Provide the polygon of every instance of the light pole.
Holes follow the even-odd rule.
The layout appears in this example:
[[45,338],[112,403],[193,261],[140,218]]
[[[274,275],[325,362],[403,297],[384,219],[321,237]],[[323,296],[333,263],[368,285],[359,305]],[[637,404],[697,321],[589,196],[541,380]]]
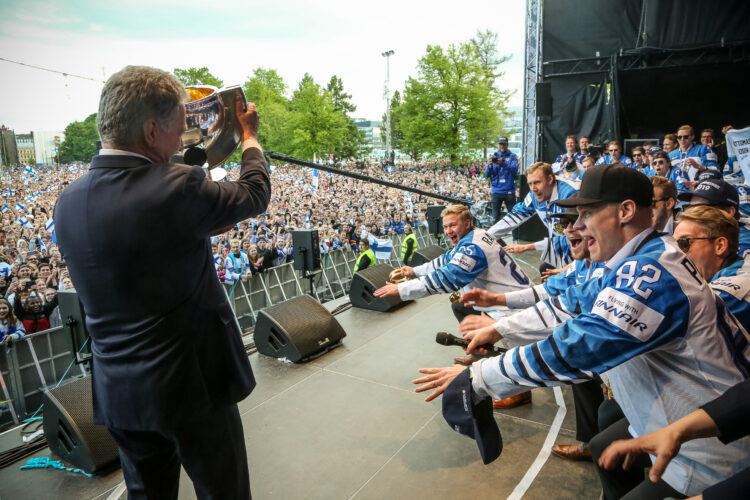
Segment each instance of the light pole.
[[386,124],[386,160],[388,161],[390,155],[391,143],[391,120],[390,116],[391,112],[391,104],[389,88],[389,62],[390,56],[394,55],[394,50],[389,50],[380,54],[387,59],[387,75],[385,85],[385,97],[387,101]]

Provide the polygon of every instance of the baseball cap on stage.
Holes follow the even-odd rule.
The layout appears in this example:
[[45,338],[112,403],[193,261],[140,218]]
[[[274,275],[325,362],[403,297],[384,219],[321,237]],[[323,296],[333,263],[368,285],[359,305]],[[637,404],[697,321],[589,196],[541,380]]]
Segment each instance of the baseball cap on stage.
[[663,149],[657,146],[653,146],[649,148],[648,153],[649,156],[655,155],[656,153],[663,152]]
[[459,433],[475,439],[484,464],[489,464],[500,456],[503,447],[501,435],[494,418],[491,398],[487,397],[474,401],[478,396],[474,393],[471,382],[469,368],[462,372],[451,382],[443,393],[442,406],[443,417],[450,426]]
[[720,179],[708,179],[700,182],[693,191],[685,192],[679,194],[678,199],[684,201],[690,201],[692,196],[697,196],[705,199],[709,201],[711,205],[724,206],[728,205],[737,208],[739,207],[739,196],[737,190],[731,185]]
[[508,138],[504,136],[502,136],[498,138],[498,143],[508,143]]
[[653,195],[653,187],[648,177],[634,168],[619,163],[598,165],[589,168],[582,180],[577,196],[555,201],[558,206],[565,207],[572,207],[590,205],[607,202],[618,203],[628,200],[634,201],[638,207],[651,207]]
[[717,170],[711,169],[706,169],[698,174],[697,179],[699,181],[715,179],[723,180],[723,174]]
[[[575,207],[570,206],[566,207],[561,207],[565,209],[561,212],[553,213],[548,214],[550,218],[557,219],[573,218],[577,219],[579,215]],[[578,193],[571,195],[571,198],[576,197]]]

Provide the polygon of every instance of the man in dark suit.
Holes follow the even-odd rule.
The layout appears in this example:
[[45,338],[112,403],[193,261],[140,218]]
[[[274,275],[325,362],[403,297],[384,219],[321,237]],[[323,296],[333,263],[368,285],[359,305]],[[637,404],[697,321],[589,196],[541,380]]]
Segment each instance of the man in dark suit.
[[[103,148],[92,161],[89,172],[66,188],[58,200],[54,214],[58,241],[85,311],[86,325],[92,340],[92,376],[95,422],[106,425],[118,445],[130,498],[176,498],[181,463],[193,481],[198,498],[251,498],[242,426],[236,403],[252,392],[255,382],[226,293],[217,278],[208,235],[265,210],[270,197],[270,181],[257,137],[258,117],[253,104],[236,101],[237,117],[242,130],[242,168],[238,182],[212,182],[201,168],[171,163],[172,156],[182,148],[181,135],[185,128],[185,89],[173,75],[157,69],[130,65],[110,78],[102,92],[97,120]],[[158,257],[159,265],[144,267],[143,263]]]

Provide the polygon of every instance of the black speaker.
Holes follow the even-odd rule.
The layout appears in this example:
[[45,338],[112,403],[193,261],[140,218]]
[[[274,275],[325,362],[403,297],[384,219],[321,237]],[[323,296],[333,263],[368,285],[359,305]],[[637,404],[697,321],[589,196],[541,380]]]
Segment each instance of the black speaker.
[[254,339],[258,353],[277,358],[285,358],[293,362],[303,362],[321,355],[337,345],[346,334],[340,324],[329,311],[309,295],[302,295],[263,309],[259,313],[254,332]]
[[[547,228],[538,216],[533,216],[528,220],[523,223],[523,224],[512,231],[513,240],[522,240],[532,242],[534,242],[542,240],[548,236],[548,230]],[[520,189],[520,200],[523,200],[530,191],[528,184],[526,174],[519,175]]]
[[432,245],[422,249],[420,249],[414,253],[410,266],[415,267],[424,264],[431,261],[447,251],[439,245]]
[[310,272],[321,269],[319,234],[317,230],[296,230],[292,231],[293,249],[293,269],[302,271],[306,270]]
[[387,312],[404,304],[398,295],[381,298],[374,297],[373,292],[385,285],[388,280],[390,273],[395,269],[388,264],[378,264],[376,265],[359,271],[355,273],[352,279],[349,295],[351,303],[355,307],[383,312]]
[[74,466],[92,474],[113,469],[119,462],[118,447],[105,427],[93,423],[93,411],[91,377],[84,377],[44,392],[43,399],[44,408],[43,429],[49,447],[52,453]]
[[430,234],[436,235],[443,233],[442,218],[441,213],[446,207],[442,205],[427,206],[427,220]]
[[538,82],[535,87],[536,93],[536,113],[538,118],[545,119],[552,119],[552,106],[551,83],[547,82]]

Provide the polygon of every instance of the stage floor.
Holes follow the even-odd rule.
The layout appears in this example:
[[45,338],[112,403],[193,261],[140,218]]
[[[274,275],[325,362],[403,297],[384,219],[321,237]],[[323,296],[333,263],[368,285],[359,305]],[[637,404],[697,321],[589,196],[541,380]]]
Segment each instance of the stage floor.
[[[494,498],[559,499],[598,499],[601,491],[593,464],[570,462],[547,453],[552,443],[574,443],[575,423],[572,395],[568,387],[559,393],[566,409],[559,407],[553,389],[535,389],[532,404],[494,413],[505,443],[501,457],[484,467],[474,441],[451,430],[442,418],[440,400],[426,403],[423,395],[415,394],[412,380],[418,376],[418,368],[452,365],[453,357],[464,353],[457,347],[443,347],[434,341],[436,331],[458,332],[447,295],[424,298],[389,314],[353,308],[335,316],[348,334],[340,348],[304,365],[288,364],[255,353],[249,357],[259,385],[251,395],[239,404],[244,426],[253,497],[257,499],[381,499],[385,498],[432,499]],[[119,470],[102,477],[87,478],[81,475],[54,470],[18,470],[25,460],[0,470],[0,499],[106,499],[123,477]],[[179,499],[196,499],[189,477],[182,471]],[[0,435],[0,449],[8,449],[19,440],[17,430]],[[331,310],[347,300],[343,298],[325,305]],[[33,456],[49,456],[48,448]]]

